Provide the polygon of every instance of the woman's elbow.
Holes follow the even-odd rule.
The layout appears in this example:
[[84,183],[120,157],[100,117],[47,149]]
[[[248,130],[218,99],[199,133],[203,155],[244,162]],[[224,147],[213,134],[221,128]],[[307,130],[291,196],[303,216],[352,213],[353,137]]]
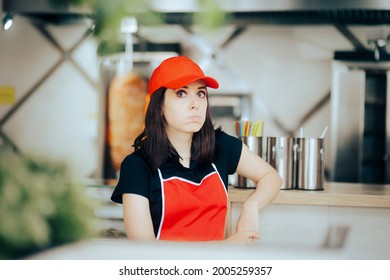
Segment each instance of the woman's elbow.
[[267,178],[267,185],[271,187],[276,194],[275,195],[279,192],[282,186],[283,182],[283,180],[279,173],[275,170],[271,170],[264,178]]
[[275,178],[275,185],[278,187],[279,191],[283,183],[283,180],[279,173],[275,170],[273,173]]

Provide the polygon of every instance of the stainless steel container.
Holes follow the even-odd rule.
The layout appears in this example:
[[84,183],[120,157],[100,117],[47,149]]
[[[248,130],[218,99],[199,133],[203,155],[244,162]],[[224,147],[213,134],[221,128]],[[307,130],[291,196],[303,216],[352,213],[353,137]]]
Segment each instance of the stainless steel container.
[[294,138],[294,149],[296,153],[296,161],[297,173],[296,188],[304,190],[324,190],[324,139],[316,138]]
[[[263,137],[249,136],[245,136],[247,137],[240,137],[241,141],[246,145],[247,145],[250,150],[257,154],[261,157],[263,156]],[[235,186],[239,188],[256,188],[256,184],[251,180],[247,178],[240,175],[238,175],[237,178]]]
[[266,154],[266,158],[268,163],[275,168],[283,180],[283,185],[282,183],[281,189],[292,189],[294,186],[295,175],[294,177],[295,169],[294,162],[293,139],[289,137],[267,137]]

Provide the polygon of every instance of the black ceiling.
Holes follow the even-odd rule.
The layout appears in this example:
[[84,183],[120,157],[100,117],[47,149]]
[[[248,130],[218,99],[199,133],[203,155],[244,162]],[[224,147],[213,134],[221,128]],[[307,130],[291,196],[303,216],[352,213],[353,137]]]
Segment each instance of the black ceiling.
[[[219,4],[221,10],[227,12],[227,22],[241,24],[259,23],[280,24],[352,24],[367,25],[390,24],[390,0],[272,0],[247,0],[243,1],[231,0],[224,0]],[[60,23],[79,19],[84,16],[92,16],[84,14],[87,9],[78,6],[74,3],[82,3],[82,0],[3,0],[3,12],[18,14],[48,22]],[[196,8],[195,1],[190,6],[188,1],[173,1],[156,0],[150,1],[147,6],[149,10],[161,16],[165,22],[173,24],[184,24],[186,25],[194,23],[195,14],[200,8]],[[124,5],[122,9],[129,9],[129,2],[125,0],[119,0],[111,3],[118,5]],[[141,13],[138,19],[142,20],[143,15]]]
[[[286,11],[266,11],[232,12],[227,15],[228,22],[232,23],[243,24],[259,23],[270,24],[337,24],[360,25],[367,25],[390,24],[390,10],[351,9],[336,9],[334,10],[318,10]],[[194,13],[165,13],[161,15],[165,22],[172,24],[189,24],[193,23]]]
[[[390,24],[390,10],[335,10],[317,11],[289,11],[267,12],[234,12],[227,14],[227,22],[240,25],[251,24],[282,24],[307,25],[334,24],[338,25],[342,24],[347,25],[375,25]],[[87,17],[93,19],[93,14],[67,13],[31,13],[25,12],[19,14],[34,20],[56,24],[62,24],[77,21]],[[194,23],[195,17],[195,13],[158,13],[163,21],[169,24],[177,24],[190,25]]]

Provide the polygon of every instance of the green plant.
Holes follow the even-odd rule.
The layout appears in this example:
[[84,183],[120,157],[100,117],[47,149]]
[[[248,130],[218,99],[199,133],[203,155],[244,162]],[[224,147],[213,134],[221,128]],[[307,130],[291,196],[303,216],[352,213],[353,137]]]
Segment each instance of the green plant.
[[[94,36],[103,39],[109,39],[118,35],[121,19],[126,16],[135,16],[139,25],[146,25],[144,26],[166,23],[166,20],[163,14],[150,9],[150,1],[140,0],[54,0],[48,0],[54,7],[63,8],[69,5],[76,7],[83,7],[91,11],[91,15],[94,20],[95,24]],[[189,20],[188,24],[194,24],[208,28],[215,28],[226,24],[229,17],[229,12],[223,10],[221,5],[224,1],[216,0],[198,0],[194,3],[198,8],[196,12],[188,12]]]
[[[150,1],[140,0],[48,0],[53,7],[60,9],[78,8],[84,11],[93,22],[93,36],[97,38],[99,42],[98,55],[101,56],[110,55],[116,53],[123,52],[125,47],[121,44],[117,44],[120,33],[120,25],[123,18],[131,16],[136,18],[139,26],[154,26],[169,23],[181,13],[166,13],[153,10]],[[230,13],[222,8],[222,1],[218,0],[196,0],[193,5],[197,7],[192,11],[184,12],[180,20],[182,24],[187,26],[194,25],[207,29],[219,28],[228,22]]]
[[9,148],[0,147],[0,259],[16,259],[55,246],[94,236],[95,232],[95,218],[94,214],[95,202],[85,196],[83,185],[72,182],[65,165],[41,159],[32,158],[20,155]]

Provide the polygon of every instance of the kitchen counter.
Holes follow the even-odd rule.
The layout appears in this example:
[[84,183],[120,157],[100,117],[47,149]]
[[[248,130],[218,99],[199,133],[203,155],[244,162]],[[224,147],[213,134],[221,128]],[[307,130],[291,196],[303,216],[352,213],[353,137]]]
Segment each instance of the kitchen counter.
[[[325,183],[324,190],[320,191],[294,190],[282,190],[272,202],[274,204],[308,205],[344,206],[349,207],[365,207],[390,208],[390,185],[350,183],[329,182]],[[254,191],[254,189],[235,188],[231,186],[229,189],[229,201],[232,203],[237,203],[244,202]]]

